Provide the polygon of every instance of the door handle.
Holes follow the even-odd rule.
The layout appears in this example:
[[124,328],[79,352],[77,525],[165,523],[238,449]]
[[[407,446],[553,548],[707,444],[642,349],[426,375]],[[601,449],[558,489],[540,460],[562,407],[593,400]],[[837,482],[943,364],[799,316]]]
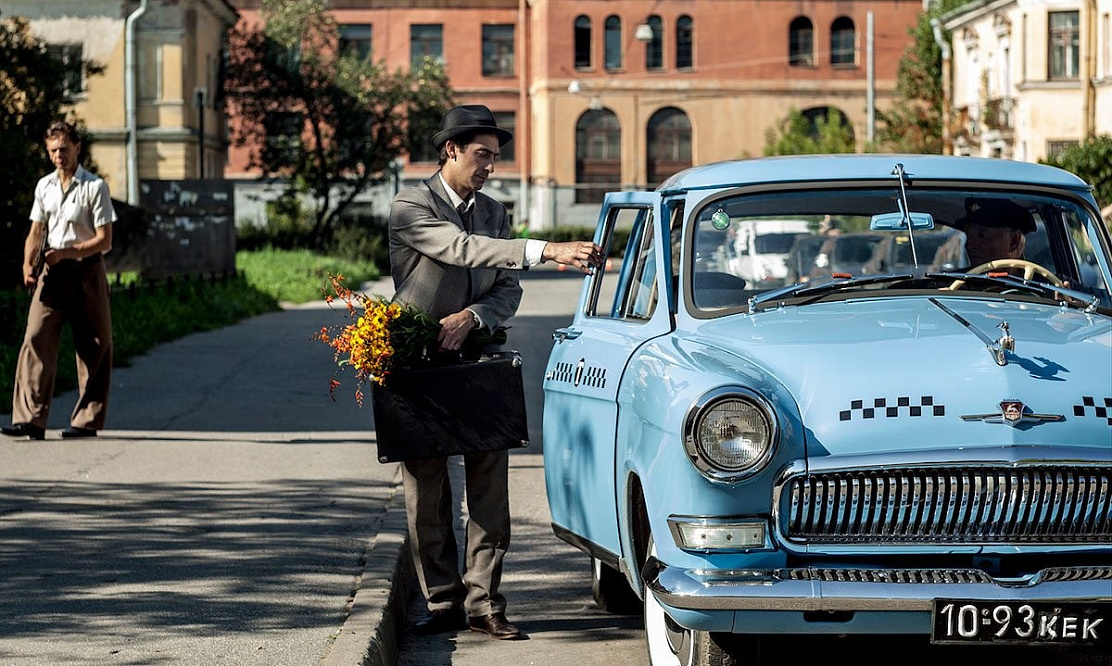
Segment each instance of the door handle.
[[555,330],[552,335],[554,341],[561,342],[578,338],[583,333],[579,330],[570,328],[561,328]]

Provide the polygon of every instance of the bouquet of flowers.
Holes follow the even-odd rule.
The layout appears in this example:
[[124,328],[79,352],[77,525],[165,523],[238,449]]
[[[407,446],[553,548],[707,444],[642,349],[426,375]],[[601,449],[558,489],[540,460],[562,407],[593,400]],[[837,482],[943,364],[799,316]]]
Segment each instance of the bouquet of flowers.
[[[364,393],[363,388],[371,382],[384,385],[389,374],[396,368],[454,360],[477,355],[483,346],[505,344],[506,328],[500,327],[492,332],[472,331],[460,352],[451,357],[439,353],[438,337],[441,326],[424,312],[407,304],[391,301],[380,295],[372,296],[355,292],[343,285],[344,276],[328,274],[332,293],[325,292],[325,301],[331,305],[338,300],[343,303],[349,323],[341,326],[323,327],[311,337],[323,342],[334,350],[334,359],[339,369],[352,368],[356,379],[355,399],[359,405],[363,405]],[[332,397],[341,383],[334,376],[330,382],[329,392]]]
[[[364,398],[363,388],[370,382],[383,384],[390,371],[397,366],[414,364],[429,357],[430,347],[435,346],[441,325],[423,312],[404,303],[392,302],[381,296],[371,296],[354,292],[343,284],[345,276],[329,274],[332,294],[325,293],[325,301],[331,305],[338,299],[344,304],[347,318],[352,322],[342,326],[324,327],[312,336],[333,348],[335,361],[340,368],[352,367],[357,381],[355,397],[361,406]],[[334,376],[330,383],[331,396],[340,383]]]

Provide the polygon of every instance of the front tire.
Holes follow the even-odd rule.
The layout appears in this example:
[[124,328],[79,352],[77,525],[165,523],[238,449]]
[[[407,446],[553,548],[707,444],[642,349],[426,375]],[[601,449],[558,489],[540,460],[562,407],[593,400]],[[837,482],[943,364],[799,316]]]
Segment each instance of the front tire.
[[[721,646],[714,633],[684,628],[669,617],[650,590],[644,587],[643,594],[645,630],[648,646],[650,666],[741,666],[742,662],[735,655],[728,652]],[[648,551],[651,556],[656,556],[655,542],[650,538]]]

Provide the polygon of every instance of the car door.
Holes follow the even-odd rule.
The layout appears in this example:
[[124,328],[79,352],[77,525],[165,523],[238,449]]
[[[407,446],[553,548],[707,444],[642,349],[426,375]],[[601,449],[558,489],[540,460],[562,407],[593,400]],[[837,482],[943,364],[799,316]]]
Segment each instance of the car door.
[[661,210],[657,193],[625,192],[606,195],[594,240],[609,253],[622,256],[585,279],[576,313],[570,326],[556,330],[544,380],[543,442],[548,496],[555,530],[588,547],[600,557],[619,554],[615,449],[619,386],[630,355],[647,340],[665,333],[672,328],[671,289],[674,279],[671,270],[660,270],[671,266],[670,235],[662,235]]

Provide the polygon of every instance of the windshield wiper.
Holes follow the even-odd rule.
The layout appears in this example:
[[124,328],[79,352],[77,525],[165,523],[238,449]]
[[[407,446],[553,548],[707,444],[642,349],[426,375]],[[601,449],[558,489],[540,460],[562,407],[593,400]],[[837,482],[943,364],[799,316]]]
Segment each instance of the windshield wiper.
[[961,280],[965,282],[976,282],[1006,286],[1010,288],[1018,288],[1068,306],[1082,309],[1087,313],[1096,312],[1099,304],[1099,297],[1088,293],[1060,286],[1056,286],[1046,283],[1029,281],[1010,275],[976,274],[952,272],[942,272],[940,273],[928,273],[924,277]]
[[913,274],[885,274],[881,275],[836,277],[831,281],[818,284],[812,282],[795,284],[775,290],[755,295],[749,298],[747,302],[749,312],[755,312],[757,307],[767,302],[791,299],[807,296],[819,296],[848,288],[852,288],[901,280],[912,279]]

